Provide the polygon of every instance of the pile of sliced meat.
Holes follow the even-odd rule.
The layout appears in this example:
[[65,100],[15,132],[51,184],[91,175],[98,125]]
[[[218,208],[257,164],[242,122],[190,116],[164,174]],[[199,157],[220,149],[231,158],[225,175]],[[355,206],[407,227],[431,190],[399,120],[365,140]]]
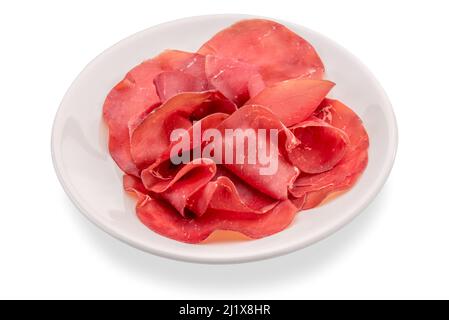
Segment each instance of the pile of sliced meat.
[[[111,90],[104,104],[104,118],[109,128],[109,148],[111,156],[124,173],[124,188],[137,196],[137,214],[142,223],[159,234],[183,242],[200,243],[216,230],[233,230],[252,238],[261,238],[281,231],[289,225],[299,211],[312,208],[323,202],[330,194],[348,189],[353,186],[367,165],[369,140],[361,120],[352,110],[340,102],[325,98],[335,84],[324,79],[324,66],[317,53],[308,42],[281,24],[268,20],[255,19],[241,21],[218,33],[195,53],[169,50],[135,67]],[[223,132],[227,129],[277,129],[280,133],[277,148],[277,172],[272,175],[260,175],[261,164],[218,164],[211,158],[197,158],[188,163],[175,164],[171,161],[170,152],[173,146],[170,136],[174,129],[185,129],[190,135],[200,124],[203,131],[211,127]],[[190,150],[206,147],[191,143]]]

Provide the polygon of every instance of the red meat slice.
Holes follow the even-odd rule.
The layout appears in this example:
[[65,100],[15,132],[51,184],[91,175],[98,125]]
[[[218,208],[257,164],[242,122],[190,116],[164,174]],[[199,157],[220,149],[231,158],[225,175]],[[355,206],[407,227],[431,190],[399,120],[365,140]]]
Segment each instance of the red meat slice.
[[369,146],[369,138],[361,120],[354,111],[340,101],[331,99],[325,99],[317,109],[314,114],[314,116],[325,121],[331,125],[346,132],[350,142],[350,151],[367,150]]
[[126,192],[132,192],[138,197],[138,201],[137,205],[139,205],[141,201],[145,200],[145,199],[148,194],[148,192],[143,184],[140,179],[134,176],[130,175],[124,175],[123,178],[123,186]]
[[130,176],[125,176],[124,181],[124,186],[126,191],[131,192],[137,195],[138,199],[136,208],[137,214],[142,223],[155,232],[163,236],[179,241],[190,243],[198,243],[204,240],[213,232],[217,230],[229,230],[239,232],[247,236],[255,239],[265,237],[280,232],[290,225],[298,209],[288,200],[283,201],[267,213],[262,215],[250,213],[233,213],[219,210],[208,212],[202,216],[194,219],[190,219],[183,217],[174,209],[163,201],[153,198],[146,194],[142,193],[142,186],[141,182],[138,178]]
[[[239,212],[264,213],[272,209],[278,202],[252,188],[237,177],[219,165],[217,174],[215,174],[215,167],[209,164],[207,159],[198,159],[201,163],[194,162],[184,166],[173,166],[170,160],[170,146],[161,158],[148,168],[142,171],[141,177],[146,189],[158,193],[184,215],[186,207],[198,216],[203,215],[208,208]],[[203,131],[209,128],[215,128],[230,115],[220,113],[215,113],[204,118],[193,125],[188,131],[192,149],[201,147],[193,144],[192,133],[194,127],[200,125]],[[198,190],[197,186],[205,186],[193,195],[193,191]],[[180,186],[178,181],[182,179],[187,181]],[[214,175],[214,180],[205,185]]]
[[[268,149],[276,148],[275,152],[266,155],[271,157],[266,165],[261,164],[257,155],[255,164],[251,164],[247,161],[240,165],[236,160],[236,155],[239,151],[234,149],[234,158],[231,164],[224,161],[224,166],[251,186],[275,199],[285,200],[288,196],[287,190],[295,180],[299,173],[299,170],[285,159],[283,155],[284,151],[292,149],[297,142],[294,136],[278,119],[271,111],[261,106],[251,105],[246,105],[235,112],[222,122],[218,127],[224,136],[226,129],[239,129],[244,131],[248,129],[257,133],[259,129],[264,129],[267,133],[271,129],[275,129],[279,134],[279,139],[278,146],[273,146],[269,140],[269,132],[266,136]],[[278,162],[277,170],[272,174],[261,175],[261,169],[269,167],[274,161]],[[243,154],[245,159],[250,159],[249,148],[244,147]],[[234,135],[233,143],[235,147],[239,143]],[[227,154],[223,146],[222,155]],[[256,144],[260,144],[259,140]]]
[[203,79],[200,79],[187,73],[180,71],[167,71],[161,73],[155,77],[154,82],[157,92],[157,93],[162,103],[176,95],[180,93],[187,92],[199,92],[207,90],[207,84],[205,84]]
[[[310,189],[304,196],[306,200],[303,206],[303,210],[311,209],[317,206],[327,199],[329,195],[344,191],[352,187],[356,182],[365,169],[368,162],[368,154],[365,150],[359,154],[354,156],[353,161],[346,162],[346,165],[335,171],[332,180],[328,180],[324,179],[320,184],[325,186],[318,190],[316,187]],[[308,185],[304,185],[303,191],[307,190]],[[306,184],[306,179],[301,183]],[[299,188],[299,185],[295,188]]]
[[366,131],[359,117],[349,108],[339,101],[326,99],[316,111],[315,116],[325,121],[329,124],[343,131],[347,134],[349,141],[345,155],[339,163],[329,171],[314,175],[302,175],[295,181],[294,186],[291,190],[291,194],[296,197],[301,197],[306,196],[306,203],[304,208],[311,208],[319,204],[330,194],[334,192],[346,190],[353,186],[366,167],[368,162],[368,155],[369,139]]
[[[186,216],[185,209],[189,209],[197,216],[201,216],[209,209],[221,210],[233,212],[248,212],[260,214],[265,213],[273,208],[279,201],[271,198],[251,187],[219,165],[218,173],[214,162],[209,159],[199,159],[181,167],[172,178],[157,178],[149,171],[145,169],[142,173],[142,179],[146,189],[153,193],[159,194],[159,197],[164,199],[180,212],[182,216]],[[147,185],[148,181],[152,183],[150,186]]]
[[[216,165],[211,159],[198,159],[183,166],[171,180],[162,180],[149,188],[149,191],[159,194],[160,197],[164,199],[174,207],[182,216],[187,216],[185,211],[187,204],[187,202],[193,194],[206,185],[216,174]],[[143,173],[142,178],[145,182],[145,177]]]
[[239,106],[243,105],[250,97],[250,91],[249,86],[251,85],[252,91],[258,90],[256,86],[260,86],[260,82],[255,82],[260,80],[260,75],[256,66],[230,58],[216,57],[217,56],[207,55],[206,60],[205,68],[207,78],[210,85],[224,94],[228,98],[234,102]]
[[248,89],[250,97],[251,98],[252,98],[256,96],[264,89],[265,89],[266,85],[260,73],[253,75],[249,80],[248,85]]
[[159,105],[159,99],[153,84],[154,77],[161,72],[160,67],[157,62],[153,60],[149,60],[131,70],[122,81],[113,88],[106,98],[103,109],[104,118],[109,128],[109,150],[112,157],[120,168],[126,173],[136,175],[140,173],[132,160],[130,152],[128,122],[133,120],[147,109],[153,109]]
[[299,123],[305,120],[312,115],[315,110],[320,104],[335,84],[326,80],[314,80],[292,79],[275,84],[264,89],[257,95],[248,101],[247,104],[254,104],[261,105],[268,108],[288,127]]
[[134,161],[139,169],[143,169],[154,163],[157,159],[161,157],[170,145],[170,136],[173,130],[178,129],[183,129],[188,130],[192,125],[193,121],[198,120],[210,114],[218,112],[227,113],[231,113],[236,110],[236,106],[230,101],[217,91],[208,91],[200,93],[182,93],[170,99],[144,119],[131,134],[131,153]]
[[126,173],[138,176],[139,170],[132,160],[130,152],[130,137],[128,125],[135,122],[137,117],[150,112],[161,104],[153,83],[156,76],[164,71],[179,70],[206,81],[204,70],[204,57],[199,54],[173,50],[168,50],[154,58],[146,61],[132,69],[121,82],[120,82],[111,90],[106,99],[103,108],[103,112],[104,118],[109,128],[109,150],[112,157],[120,168]]
[[[170,155],[172,148],[179,142],[174,140],[160,157],[150,166],[142,171],[141,176],[143,182],[146,188],[149,190],[156,184],[162,181],[173,179],[182,166],[176,166],[171,162]],[[199,126],[201,127],[201,136],[206,129],[215,128],[225,119],[230,115],[222,113],[215,113],[205,117],[192,125],[187,131],[188,138],[190,142],[190,150],[202,147],[193,139],[193,129]],[[193,156],[193,152],[190,153],[191,160],[194,160]],[[180,137],[181,140],[183,137]]]
[[273,21],[258,19],[240,21],[218,33],[201,47],[198,52],[204,55],[211,55],[236,59],[257,66],[264,80],[268,85],[288,79],[299,78],[322,79],[324,72],[324,66],[314,48],[305,40],[284,26]]
[[288,153],[288,157],[291,163],[298,167],[302,172],[314,174],[324,172],[331,169],[342,159],[345,154],[347,145],[349,140],[345,132],[342,130],[332,126],[323,120],[316,118],[300,123],[290,129],[295,135],[299,142],[298,146],[295,149]]
[[189,209],[198,216],[202,215],[208,210],[218,210],[230,212],[242,212],[260,214],[266,213],[280,202],[275,200],[256,190],[228,171],[222,166],[218,166],[218,171],[214,181],[209,182],[206,186],[201,189],[189,199]]
[[161,67],[164,71],[177,70],[203,80],[204,83],[208,83],[205,74],[205,57],[202,55],[197,53],[193,53],[177,50],[165,50],[162,54],[158,56],[158,61]]
[[298,210],[298,212],[307,208],[305,208],[306,202],[306,196],[303,196],[299,198],[296,198],[292,196],[290,196],[290,201],[295,205]]

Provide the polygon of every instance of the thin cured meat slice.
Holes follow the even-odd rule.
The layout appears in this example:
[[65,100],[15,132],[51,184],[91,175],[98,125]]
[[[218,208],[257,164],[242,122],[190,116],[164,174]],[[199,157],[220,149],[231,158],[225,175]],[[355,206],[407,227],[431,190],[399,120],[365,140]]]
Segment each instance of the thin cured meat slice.
[[164,102],[176,95],[180,93],[187,92],[199,92],[207,90],[207,85],[204,80],[196,77],[187,73],[180,71],[167,71],[161,73],[155,77],[154,82],[156,89],[158,95],[161,101]]
[[[345,167],[343,167],[336,171],[332,181],[323,181],[321,185],[327,185],[317,191],[315,187],[311,189],[309,185],[304,185],[304,192],[309,186],[310,190],[304,196],[306,201],[303,206],[303,210],[311,209],[319,205],[329,197],[330,195],[345,191],[353,186],[365,169],[368,162],[368,155],[367,151],[361,151],[360,154],[354,156],[354,160],[352,162],[348,162]],[[349,174],[344,172],[344,170],[352,171]],[[306,184],[306,180],[302,182]],[[296,188],[300,188],[299,184]]]
[[[252,188],[219,164],[216,176],[215,173],[215,164],[208,159],[198,159],[186,165],[174,166],[170,159],[170,152],[174,142],[159,160],[142,172],[141,177],[146,189],[159,194],[184,216],[186,207],[198,216],[203,215],[207,209],[224,210],[235,212],[243,212],[264,213],[272,209],[279,202]],[[193,140],[193,128],[199,126],[203,133],[208,128],[215,128],[230,115],[220,113],[214,113],[195,123],[187,132],[192,149],[202,147]],[[194,191],[198,190],[199,186],[204,186],[201,190],[193,194]],[[214,181],[209,181],[215,175]],[[208,182],[207,186],[203,185]]]
[[207,115],[219,112],[226,113],[231,113],[236,110],[236,106],[219,92],[215,91],[208,91],[200,93],[182,93],[174,96],[153,112],[148,115],[136,128],[131,134],[131,151],[132,157],[138,168],[143,169],[154,163],[159,158],[160,158],[171,144],[170,137],[174,129],[181,129],[188,130],[192,125],[193,121],[201,119]]
[[137,215],[144,225],[160,235],[179,241],[189,243],[198,243],[206,239],[213,232],[217,230],[227,230],[239,232],[251,238],[255,239],[265,237],[280,232],[289,226],[296,214],[297,208],[288,200],[283,201],[266,214],[261,215],[249,213],[232,213],[218,210],[208,212],[202,216],[195,219],[190,219],[183,217],[173,208],[163,201],[142,193],[142,186],[141,182],[137,177],[127,176],[124,179],[124,186],[126,191],[136,194],[138,198],[136,209]]
[[217,174],[214,180],[210,182],[189,199],[189,209],[198,216],[202,215],[208,210],[219,210],[229,212],[243,212],[259,214],[264,214],[270,210],[280,202],[271,198],[253,188],[231,173],[222,166],[218,166]]
[[195,78],[200,79],[206,84],[207,82],[205,71],[205,58],[202,54],[188,52],[179,50],[166,50],[157,57],[159,63],[161,67],[164,71],[177,70],[195,77]]
[[263,78],[267,85],[273,84],[277,82],[289,79],[298,78],[321,79],[324,73],[324,67],[322,62],[314,48],[305,40],[284,26],[276,22],[262,19],[252,19],[238,22],[218,33],[201,47],[198,52],[204,55],[211,55],[236,59],[257,66]]
[[[142,171],[141,176],[143,182],[147,189],[151,189],[156,184],[162,181],[173,179],[177,173],[181,170],[182,166],[174,165],[171,159],[171,154],[172,150],[176,150],[176,146],[179,142],[177,140],[172,142],[162,155],[151,165]],[[183,150],[189,152],[189,161],[195,160],[193,152],[191,150],[203,147],[202,146],[202,140],[198,141],[194,139],[193,132],[198,128],[199,135],[202,136],[205,130],[212,128],[216,128],[221,122],[229,116],[228,114],[220,113],[214,113],[203,118],[192,125],[186,132],[187,137],[180,136],[178,140],[187,139],[190,143],[189,150]]]
[[325,121],[331,125],[346,132],[350,142],[350,151],[367,150],[369,146],[369,138],[361,120],[353,110],[338,100],[329,99],[325,99],[317,109],[314,114],[314,116]]
[[[246,208],[248,212],[261,213],[265,213],[275,206],[279,201],[275,201],[261,192],[256,189],[252,187],[242,180],[227,170],[223,166],[219,166],[217,172],[217,176],[226,178],[232,181],[239,198]],[[224,209],[216,205],[212,205],[212,208],[219,209]],[[222,206],[223,201],[216,201]]]
[[145,186],[150,192],[160,194],[158,195],[172,205],[182,216],[186,216],[186,210],[187,202],[193,194],[194,194],[208,183],[216,174],[216,165],[211,159],[197,159],[183,166],[171,180],[162,180],[150,187],[145,185],[146,173],[142,172],[142,180]]
[[249,100],[246,104],[254,104],[261,105],[270,109],[288,127],[299,123],[310,117],[326,96],[335,84],[326,80],[316,80],[290,79],[267,87],[254,97]]
[[153,85],[154,77],[162,71],[158,63],[153,60],[149,60],[134,68],[128,73],[125,78],[112,89],[106,98],[103,109],[103,115],[109,129],[109,150],[112,157],[120,168],[126,173],[135,175],[139,175],[139,170],[132,160],[130,152],[129,134],[128,123],[149,109],[153,109],[159,105],[159,98]]
[[302,175],[295,181],[294,186],[290,191],[293,196],[298,197],[306,196],[306,200],[305,209],[311,208],[319,204],[330,194],[337,191],[343,191],[348,189],[353,186],[366,167],[368,162],[368,155],[369,139],[366,131],[359,117],[349,108],[339,101],[335,100],[326,99],[316,111],[315,116],[325,121],[329,124],[343,131],[347,134],[349,141],[346,152],[342,160],[333,168],[326,172],[314,175]]
[[[266,237],[282,231],[290,225],[296,214],[297,210],[295,206],[288,200],[283,201],[269,212],[262,215],[247,213],[233,213],[218,211],[214,212],[210,212],[194,220],[188,220],[181,217],[161,203],[156,203],[150,200],[145,202],[141,207],[137,208],[137,212],[138,216],[143,223],[154,231],[170,238],[180,241],[190,243],[198,243],[205,240],[213,232],[217,230],[226,230],[239,232],[251,238],[256,239]],[[157,211],[160,215],[155,215]]]
[[301,198],[296,198],[292,196],[289,196],[290,200],[296,207],[298,211],[305,210],[306,200],[307,197],[305,196],[299,197]]
[[148,194],[148,190],[145,187],[140,179],[141,178],[136,177],[132,175],[124,175],[123,178],[123,187],[125,191],[134,193],[138,198],[138,204],[145,199]]
[[289,128],[295,135],[299,142],[297,147],[287,154],[291,163],[297,166],[302,172],[314,174],[324,172],[331,169],[344,157],[349,139],[344,131],[335,127],[320,119],[313,117],[309,120],[301,123],[293,127]]
[[226,58],[209,55],[206,58],[205,69],[207,78],[210,85],[221,92],[227,97],[239,106],[243,105],[250,97],[250,86],[253,93],[258,90],[261,90],[258,87],[262,86],[261,82],[261,77],[256,66],[230,58]]
[[[198,216],[203,215],[207,209],[226,210],[233,212],[243,212],[264,213],[272,209],[279,202],[252,188],[219,164],[216,176],[215,173],[215,166],[208,163],[209,159],[196,159],[202,162],[192,162],[187,165],[174,166],[170,160],[170,146],[162,157],[151,166],[142,171],[141,178],[147,190],[157,193],[175,207],[184,216],[186,207]],[[192,149],[201,147],[193,139],[193,128],[199,126],[203,132],[207,129],[216,127],[230,115],[220,113],[214,113],[195,123],[187,132]],[[193,191],[198,190],[198,186],[205,186],[200,190],[193,195]],[[214,175],[214,180],[205,185]],[[183,180],[180,186],[179,180]]]
[[265,89],[266,85],[265,81],[264,81],[262,76],[261,77],[260,73],[254,75],[249,79],[248,86],[248,90],[250,98],[252,98],[256,96],[264,89]]
[[[287,189],[292,185],[299,173],[299,170],[284,158],[282,150],[290,150],[296,145],[297,141],[293,134],[286,128],[270,110],[261,106],[253,105],[246,105],[235,112],[222,122],[218,128],[222,133],[226,140],[223,144],[222,154],[224,159],[224,166],[248,184],[275,199],[284,200],[288,197]],[[230,150],[226,147],[230,145],[233,146],[241,146],[243,150],[237,148]],[[226,133],[230,128],[233,135],[227,140]],[[271,138],[270,131],[276,132],[275,142]],[[256,140],[251,149],[249,141],[251,137]],[[226,159],[230,151],[233,158]],[[259,137],[259,132],[264,132],[265,136]],[[246,160],[240,162],[238,158]],[[252,157],[253,163],[250,162]]]
[[[265,213],[273,208],[279,201],[273,199],[251,187],[237,177],[220,166],[218,172],[214,162],[209,159],[198,159],[180,168],[173,178],[167,179],[156,178],[147,170],[142,171],[142,181],[145,189],[165,200],[173,206],[181,215],[186,216],[186,208],[197,216],[201,216],[209,209],[233,212],[248,212],[260,214]],[[149,180],[152,184],[148,186]]]
[[120,168],[126,173],[138,176],[139,170],[133,161],[130,152],[130,146],[129,123],[135,123],[137,118],[143,114],[147,114],[160,105],[160,101],[153,83],[156,76],[164,71],[179,70],[206,81],[204,70],[204,57],[198,54],[174,50],[167,50],[156,57],[146,61],[132,69],[109,93],[105,101],[103,108],[103,116],[109,128],[109,150],[112,157]]
[[269,137],[269,130],[275,130],[278,134],[278,144],[279,148],[282,153],[288,152],[296,147],[299,142],[294,135],[278,118],[270,109],[260,105],[245,105],[222,121],[216,128],[224,132],[225,135],[227,129],[244,130],[248,129],[265,131]]

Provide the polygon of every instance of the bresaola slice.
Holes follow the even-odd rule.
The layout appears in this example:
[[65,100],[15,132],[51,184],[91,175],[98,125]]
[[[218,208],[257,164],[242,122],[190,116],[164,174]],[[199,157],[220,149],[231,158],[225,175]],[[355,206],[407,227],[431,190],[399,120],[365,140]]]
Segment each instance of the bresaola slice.
[[267,86],[284,80],[296,78],[321,79],[324,73],[324,67],[320,58],[313,47],[305,40],[284,26],[276,22],[262,19],[251,19],[238,22],[218,33],[203,45],[197,52],[204,55],[211,55],[239,60],[257,66]]
[[155,77],[154,82],[156,89],[158,95],[161,101],[164,102],[176,95],[180,93],[187,92],[199,92],[207,90],[207,83],[205,83],[204,79],[201,79],[181,71],[167,71],[161,73]]
[[[142,171],[141,177],[146,188],[150,190],[154,184],[164,180],[169,180],[173,178],[181,168],[181,166],[174,166],[170,158],[172,150],[177,151],[176,146],[179,140],[186,138],[181,135],[178,139],[170,143],[169,147],[166,150],[152,165]],[[187,138],[190,142],[190,150],[201,148],[202,144],[195,140],[193,136],[193,132],[196,127],[202,136],[205,130],[212,128],[216,128],[221,122],[230,115],[223,113],[214,113],[203,118],[192,125],[185,133],[189,137]],[[194,160],[193,156],[193,152],[190,152],[191,160]]]
[[[142,175],[143,185],[146,191],[152,194],[156,194],[159,198],[163,199],[173,206],[182,216],[186,216],[186,208],[197,216],[200,216],[209,210],[219,210],[229,212],[242,212],[260,214],[266,213],[274,207],[279,201],[271,198],[253,188],[221,166],[216,167],[215,163],[209,159],[197,159],[185,165],[176,173],[174,177],[166,179],[159,178],[155,178],[149,170],[143,171]],[[152,181],[152,184],[148,186],[148,181]]]
[[[225,169],[222,165],[218,165],[218,172],[216,173],[215,164],[209,159],[197,159],[183,166],[173,166],[170,160],[170,146],[164,155],[150,167],[142,171],[141,178],[146,189],[153,193],[157,193],[174,207],[184,216],[186,208],[198,216],[202,215],[209,209],[236,212],[264,213],[272,209],[278,202],[253,188]],[[202,131],[219,126],[229,115],[221,113],[214,113],[198,121],[186,132],[190,136],[191,149],[202,147],[193,142],[193,128],[199,125]],[[198,190],[201,185],[205,187]]]
[[325,121],[331,125],[344,131],[347,135],[350,141],[350,147],[348,151],[350,153],[359,150],[367,150],[369,146],[369,138],[361,120],[353,110],[338,100],[329,99],[325,99],[314,113],[314,116]]
[[[163,180],[151,186],[148,190],[153,193],[157,193],[162,198],[172,205],[182,216],[186,216],[185,210],[190,197],[207,184],[216,174],[216,165],[211,159],[197,159],[185,165],[184,165],[172,179],[168,180]],[[145,180],[145,175],[141,175],[144,182]]]
[[148,194],[148,191],[143,184],[140,179],[134,176],[130,175],[124,175],[123,178],[123,187],[125,191],[134,193],[138,198],[138,204],[146,198]]
[[109,150],[112,157],[120,168],[126,173],[138,176],[139,170],[133,161],[130,152],[129,123],[135,123],[137,117],[143,114],[147,114],[160,105],[160,99],[155,88],[154,83],[155,78],[162,72],[175,70],[182,71],[200,81],[207,83],[204,70],[204,57],[198,54],[174,50],[167,50],[154,58],[146,61],[132,69],[109,93],[105,101],[103,108],[103,116],[109,128]]
[[228,98],[234,102],[239,106],[243,105],[250,97],[250,89],[253,96],[256,91],[261,91],[260,87],[264,86],[260,75],[258,69],[255,65],[250,64],[230,58],[208,55],[206,57],[205,70],[208,81],[211,86],[224,94]]
[[290,79],[267,87],[261,91],[254,97],[247,102],[248,105],[260,105],[268,108],[288,127],[299,123],[310,117],[335,84],[326,80],[316,80]]
[[285,229],[291,222],[296,214],[297,208],[288,200],[283,201],[277,205],[271,210],[265,214],[241,213],[226,212],[221,210],[208,212],[200,217],[193,219],[182,217],[173,207],[162,201],[142,193],[142,184],[138,178],[130,176],[125,176],[124,181],[124,187],[126,191],[136,194],[138,198],[136,209],[137,215],[143,224],[160,235],[179,241],[190,243],[198,243],[206,239],[212,233],[217,230],[229,230],[239,232],[251,238],[257,239],[277,233]]
[[167,101],[152,113],[148,115],[136,129],[131,134],[131,151],[132,157],[138,168],[143,169],[147,167],[157,160],[167,149],[170,145],[170,137],[173,130],[180,129],[188,130],[192,125],[193,121],[198,120],[210,114],[218,112],[227,113],[231,113],[236,110],[236,106],[217,91],[209,91],[200,93],[183,93],[175,96]]
[[189,209],[198,216],[203,215],[207,210],[229,212],[263,214],[269,211],[280,202],[267,196],[250,186],[236,176],[231,173],[222,166],[218,166],[217,173],[214,180],[210,182],[191,197],[188,201]]
[[130,150],[130,144],[128,122],[132,121],[138,116],[148,109],[153,109],[159,105],[159,99],[153,84],[154,77],[162,71],[156,60],[149,60],[136,67],[128,73],[124,79],[113,88],[106,98],[103,109],[103,116],[109,128],[109,150],[112,157],[120,168],[126,173],[138,176],[139,172],[131,157]]
[[261,76],[260,73],[253,75],[249,78],[248,85],[248,90],[250,98],[252,98],[256,96],[264,89],[265,89],[266,85],[265,81],[264,81],[262,76]]
[[314,117],[291,128],[290,129],[295,135],[299,142],[297,147],[287,154],[291,163],[297,166],[302,172],[314,174],[324,172],[331,169],[344,157],[349,139],[344,131],[329,124],[323,120]]
[[163,71],[177,70],[203,80],[206,83],[205,68],[205,58],[202,54],[188,52],[177,50],[167,50],[157,57],[157,59]]
[[355,184],[367,166],[368,160],[368,151],[362,151],[359,153],[355,154],[349,159],[343,159],[340,164],[336,166],[330,174],[322,173],[320,177],[305,176],[297,180],[293,189],[292,192],[297,197],[305,197],[305,201],[303,205],[303,210],[306,210],[314,208],[318,206],[330,196],[334,194],[348,190]]
[[368,160],[368,153],[369,139],[367,134],[359,117],[349,108],[339,101],[335,100],[325,99],[314,115],[319,118],[338,129],[345,132],[349,141],[346,152],[344,156],[335,167],[328,171],[319,174],[311,175],[302,175],[295,181],[294,186],[290,191],[292,195],[299,198],[305,196],[307,197],[306,201],[305,208],[311,208],[319,204],[330,194],[337,191],[342,191],[352,187],[366,167]]
[[[237,161],[239,150],[235,150],[232,161],[223,161],[225,167],[253,187],[262,192],[275,199],[286,200],[288,197],[287,189],[292,185],[299,173],[299,170],[287,161],[279,150],[279,145],[272,145],[269,134],[266,134],[266,145],[269,152],[264,155],[271,158],[266,162],[269,164],[263,164],[260,160],[260,149],[256,152],[254,165],[248,162],[241,164]],[[295,137],[291,133],[278,119],[271,111],[263,107],[255,105],[248,105],[239,109],[222,122],[217,129],[225,134],[228,129],[249,130],[249,132],[257,133],[259,129],[263,129],[266,133],[272,129],[276,131],[280,137],[280,148],[291,149],[296,142]],[[277,162],[277,167],[274,172],[265,175],[261,170],[266,170],[273,162]],[[243,158],[248,159],[251,157],[249,147],[243,150]],[[233,145],[239,145],[236,136],[233,139]],[[260,146],[262,142],[257,136],[257,144]],[[225,148],[221,154],[226,155]]]

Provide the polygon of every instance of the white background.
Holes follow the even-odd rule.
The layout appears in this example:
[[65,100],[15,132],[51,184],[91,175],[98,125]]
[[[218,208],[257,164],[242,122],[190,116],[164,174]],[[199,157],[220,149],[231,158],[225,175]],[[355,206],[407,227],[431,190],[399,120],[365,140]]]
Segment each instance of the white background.
[[[449,83],[448,1],[304,1],[258,0],[82,1],[43,1],[9,1],[0,3],[0,136],[1,142],[0,171],[0,298],[137,298],[182,299],[223,298],[449,298],[449,244],[448,175]],[[394,169],[382,192],[364,213],[341,231],[316,245],[281,258],[241,265],[216,266],[198,265],[171,261],[138,251],[112,238],[95,227],[80,214],[65,195],[53,171],[50,152],[50,135],[53,118],[66,89],[86,64],[103,50],[125,37],[155,24],[183,17],[211,13],[244,13],[268,16],[294,22],[318,31],[340,43],[364,61],[384,86],[394,106],[399,126],[399,151]]]

